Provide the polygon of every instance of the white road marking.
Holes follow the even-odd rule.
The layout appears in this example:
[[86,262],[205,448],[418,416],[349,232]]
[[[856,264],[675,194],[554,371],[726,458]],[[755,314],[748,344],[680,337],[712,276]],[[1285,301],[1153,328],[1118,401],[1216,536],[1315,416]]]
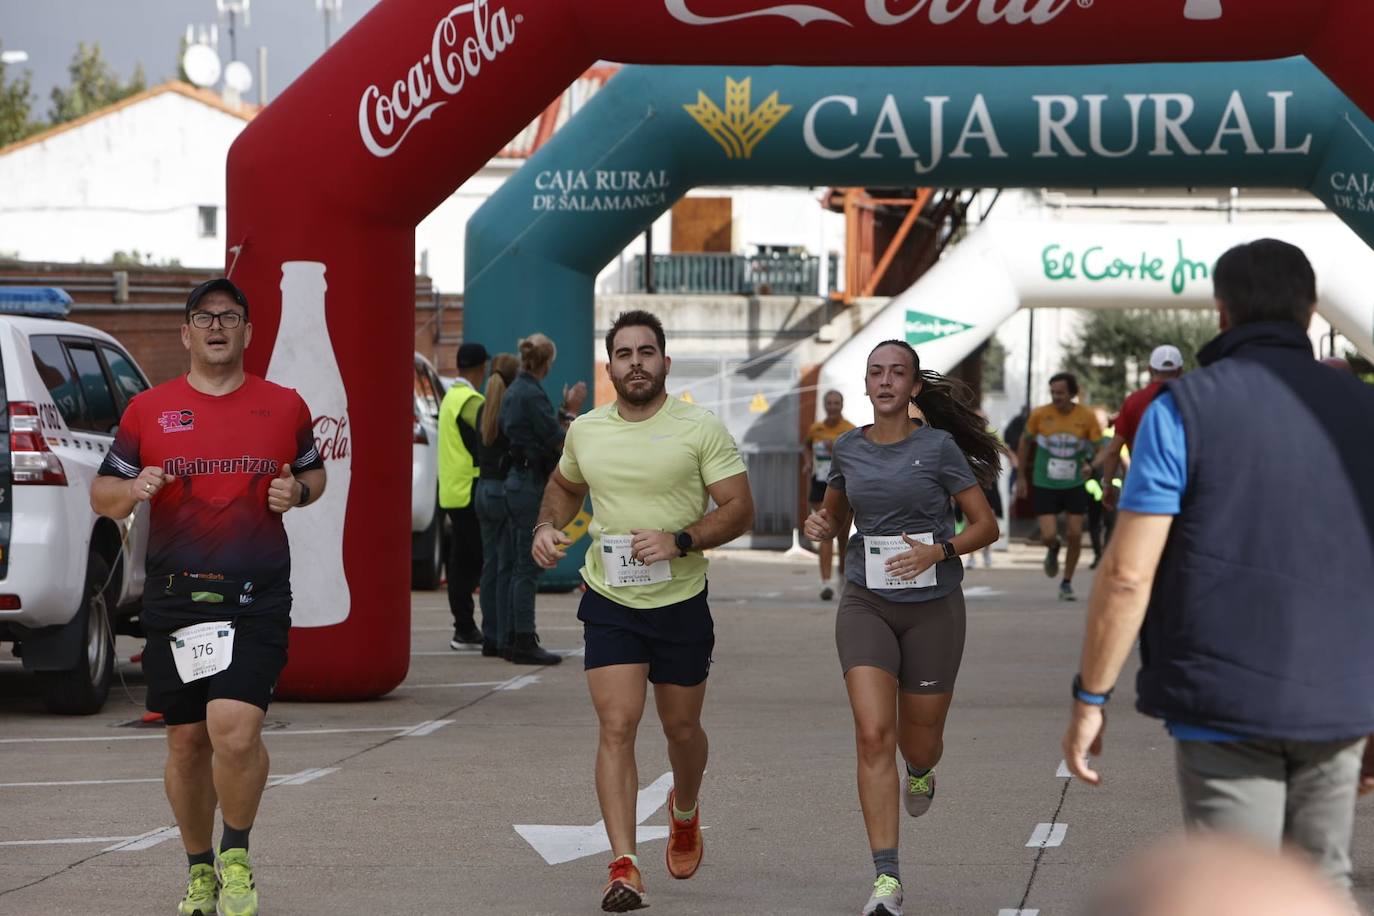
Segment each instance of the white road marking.
[[574,649],[554,649],[550,650],[553,654],[560,655],[566,658],[571,657],[581,657],[585,656],[585,645]]
[[133,837],[105,848],[101,852],[132,852],[145,850],[180,836],[179,828],[173,825],[154,830],[138,836]]
[[466,682],[431,684],[403,684],[395,690],[421,689],[462,688],[491,687],[499,687],[509,681],[482,681],[480,682]]
[[1038,916],[1040,910],[1036,909],[1014,909],[1004,908],[999,910],[998,916]]
[[[283,736],[311,736],[335,734],[374,733],[410,733],[416,729],[431,726],[430,730],[421,734],[427,734],[452,720],[443,720],[439,726],[431,722],[424,722],[411,726],[373,726],[369,727],[266,730],[262,732],[263,739]],[[159,732],[150,734],[57,737],[40,737],[6,738],[0,739],[0,745],[87,742],[166,740],[164,734]]]
[[506,691],[519,690],[539,683],[541,676],[536,674],[529,674],[516,677],[500,685],[495,689]]
[[83,837],[34,840],[22,840],[0,841],[0,847],[17,847],[55,845],[68,845],[105,843],[129,841],[136,838],[130,837],[115,837]]
[[1072,778],[1072,774],[1068,769],[1066,761],[1061,760],[1056,773],[1056,777],[1061,778]]
[[963,594],[965,598],[973,597],[980,598],[985,598],[1002,596],[1006,592],[999,590],[995,590],[987,586],[974,586],[963,589]]
[[311,768],[285,777],[278,777],[271,785],[278,786],[300,786],[339,771],[338,767]]
[[[85,780],[40,781],[0,783],[0,789],[11,788],[46,787],[66,787],[147,784],[161,784],[164,780],[160,777],[153,778],[128,778]],[[338,770],[336,768],[304,770],[298,773],[269,775],[268,780],[274,785],[300,785],[309,780],[300,780],[304,776],[311,773],[310,779],[314,779]]]
[[454,720],[433,720],[421,723],[408,729],[402,731],[398,737],[417,737],[430,735],[449,724],[453,724]]
[[[550,865],[556,865],[582,858],[610,852],[610,845],[606,835],[604,821],[587,826],[538,825],[514,825],[514,829]],[[636,804],[636,823],[641,824],[665,804],[672,782],[672,774],[670,770],[649,786],[639,791]],[[638,826],[636,833],[637,844],[667,838],[669,828]]]
[[1060,846],[1065,838],[1067,830],[1067,824],[1061,823],[1040,823],[1036,827],[1026,845],[1027,848],[1048,848]]

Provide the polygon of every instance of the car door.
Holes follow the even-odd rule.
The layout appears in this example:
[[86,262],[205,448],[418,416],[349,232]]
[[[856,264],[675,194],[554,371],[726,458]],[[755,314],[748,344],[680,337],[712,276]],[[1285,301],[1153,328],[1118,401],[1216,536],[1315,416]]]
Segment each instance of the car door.
[[[116,345],[101,340],[97,348],[113,391],[121,418],[131,399],[149,387],[149,383],[130,356]],[[135,511],[129,528],[125,556],[124,581],[126,585],[124,598],[142,595],[146,571],[145,566],[149,527],[149,511]]]

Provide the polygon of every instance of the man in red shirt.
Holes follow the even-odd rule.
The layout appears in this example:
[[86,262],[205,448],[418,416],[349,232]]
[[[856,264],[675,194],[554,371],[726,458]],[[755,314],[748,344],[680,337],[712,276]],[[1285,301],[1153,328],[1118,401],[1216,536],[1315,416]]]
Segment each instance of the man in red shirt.
[[[164,714],[169,745],[164,784],[191,865],[187,892],[179,907],[180,916],[257,916],[258,898],[248,854],[248,840],[268,774],[268,754],[260,736],[265,713],[286,658],[291,605],[289,544],[281,516],[320,498],[327,476],[314,442],[311,413],[297,392],[244,373],[242,354],[253,338],[246,297],[231,281],[221,278],[200,285],[189,295],[181,336],[192,362],[188,374],[143,392],[130,402],[92,488],[91,505],[100,515],[123,520],[146,501],[151,511],[142,623],[148,641],[143,656],[149,710]],[[217,854],[211,850],[215,805],[223,815],[223,835]]]
[[1103,467],[1103,506],[1108,511],[1116,511],[1120,491],[1115,482],[1119,476],[1122,447],[1133,447],[1136,433],[1145,410],[1152,403],[1164,382],[1180,377],[1183,370],[1183,359],[1179,349],[1172,345],[1159,345],[1152,351],[1149,362],[1151,381],[1146,387],[1129,395],[1125,400],[1115,423],[1115,435],[1106,448]]

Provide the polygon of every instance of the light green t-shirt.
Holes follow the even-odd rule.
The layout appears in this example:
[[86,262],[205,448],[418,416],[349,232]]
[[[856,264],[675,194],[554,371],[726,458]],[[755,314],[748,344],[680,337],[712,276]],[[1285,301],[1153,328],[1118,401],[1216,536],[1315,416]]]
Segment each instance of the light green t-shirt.
[[671,397],[653,417],[636,423],[621,419],[615,403],[604,405],[578,418],[568,429],[559,470],[568,481],[589,486],[594,515],[588,531],[592,539],[581,573],[589,588],[622,605],[640,609],[656,608],[690,599],[705,589],[708,562],[699,550],[670,561],[671,580],[645,585],[608,586],[602,563],[602,535],[628,535],[632,529],[658,529],[675,533],[700,520],[707,511],[709,486],[747,470],[732,436],[711,412]]

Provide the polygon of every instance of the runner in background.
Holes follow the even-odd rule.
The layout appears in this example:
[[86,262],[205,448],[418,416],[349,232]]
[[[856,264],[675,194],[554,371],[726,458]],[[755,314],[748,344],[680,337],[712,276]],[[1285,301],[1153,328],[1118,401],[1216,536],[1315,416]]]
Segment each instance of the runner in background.
[[1115,432],[1102,457],[1103,507],[1113,512],[1117,510],[1123,473],[1123,447],[1129,454],[1145,410],[1158,394],[1165,382],[1182,376],[1184,362],[1180,351],[1175,345],[1159,345],[1152,351],[1149,362],[1151,381],[1146,387],[1128,395],[1115,422]]
[[[804,440],[803,473],[809,483],[808,505],[813,512],[819,508],[824,496],[830,469],[834,443],[843,434],[855,428],[853,424],[842,416],[843,398],[839,391],[832,390],[824,394],[823,403],[825,417],[811,426]],[[845,527],[832,538],[818,543],[821,584],[820,599],[828,601],[835,597],[831,580],[834,561],[838,557],[839,571],[842,579],[845,571],[845,555],[850,531]]]

